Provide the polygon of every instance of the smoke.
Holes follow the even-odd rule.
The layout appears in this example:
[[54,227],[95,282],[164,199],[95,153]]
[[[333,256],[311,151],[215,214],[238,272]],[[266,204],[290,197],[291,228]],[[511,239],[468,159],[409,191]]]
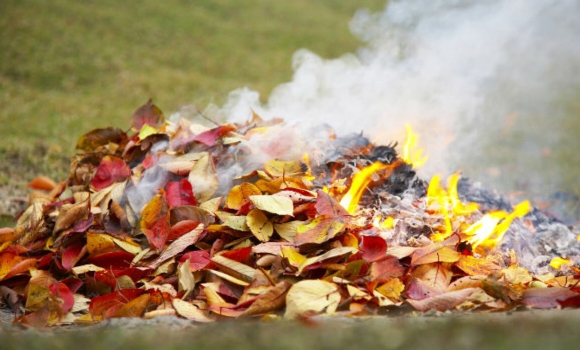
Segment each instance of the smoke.
[[[351,31],[363,42],[359,50],[336,59],[325,60],[305,49],[298,50],[293,57],[293,80],[274,88],[266,104],[261,104],[257,93],[244,88],[233,92],[221,111],[232,121],[244,121],[250,118],[252,109],[264,118],[280,117],[305,127],[325,123],[330,124],[340,134],[362,131],[378,144],[405,139],[405,124],[409,123],[420,136],[420,142],[431,159],[421,171],[425,177],[435,172],[447,173],[460,169],[469,176],[492,185],[513,188],[517,176],[523,176],[528,185],[546,182],[556,183],[559,163],[546,155],[558,147],[562,137],[557,127],[570,117],[562,98],[578,96],[580,84],[580,2],[576,0],[445,0],[390,1],[380,14],[359,9],[350,23]],[[546,157],[539,163],[538,159],[542,154]]]

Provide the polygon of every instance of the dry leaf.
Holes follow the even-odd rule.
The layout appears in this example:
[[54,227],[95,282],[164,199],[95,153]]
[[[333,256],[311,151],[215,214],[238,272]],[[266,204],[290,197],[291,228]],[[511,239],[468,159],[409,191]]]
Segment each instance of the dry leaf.
[[219,182],[213,161],[209,153],[205,152],[194,165],[190,171],[188,179],[192,186],[195,197],[198,203],[202,203],[210,199],[219,187]]
[[259,209],[253,209],[248,213],[247,218],[247,224],[251,231],[254,236],[263,242],[267,242],[273,234],[273,224],[269,220],[267,216]]
[[288,292],[286,296],[286,309],[284,317],[292,319],[307,312],[314,312],[318,313],[323,312],[330,314],[335,312],[341,300],[341,297],[337,285],[333,283],[321,280],[302,280],[293,285]]
[[249,197],[254,206],[259,209],[267,212],[279,215],[288,215],[292,216],[294,208],[292,200],[288,197],[275,195],[253,195]]

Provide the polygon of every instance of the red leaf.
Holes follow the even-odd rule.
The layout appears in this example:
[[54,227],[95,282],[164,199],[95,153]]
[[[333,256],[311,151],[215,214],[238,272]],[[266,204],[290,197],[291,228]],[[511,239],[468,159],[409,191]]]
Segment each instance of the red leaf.
[[189,232],[197,227],[200,223],[200,222],[192,220],[185,220],[183,221],[177,222],[176,224],[171,227],[170,233],[168,237],[168,240],[174,240]]
[[152,246],[160,250],[162,249],[170,233],[170,215],[169,206],[166,199],[164,190],[162,188],[159,194],[156,195],[145,207],[142,214],[141,224],[141,228],[143,232]]
[[169,206],[174,207],[182,206],[187,205],[197,205],[193,191],[192,184],[185,178],[180,181],[169,182],[166,187],[167,195],[167,199]]
[[211,262],[211,258],[210,254],[206,251],[202,250],[194,251],[185,253],[180,259],[180,263],[182,263],[189,259],[189,267],[192,272],[198,271],[203,269],[207,267]]
[[86,253],[85,242],[81,240],[79,240],[71,244],[63,251],[62,256],[62,265],[64,269],[69,270],[76,265],[76,264],[83,256]]
[[75,302],[74,300],[73,293],[65,283],[59,282],[55,282],[49,286],[49,289],[53,295],[63,301],[62,306],[63,313],[66,314],[73,307]]
[[222,136],[228,132],[236,130],[234,126],[226,124],[219,126],[210,130],[203,132],[195,136],[193,140],[204,144],[210,147],[214,146],[218,142],[216,142],[218,138]]
[[387,247],[387,243],[382,237],[378,236],[362,236],[362,241],[360,247],[362,251],[362,258],[369,262],[373,262],[382,258],[386,256]]
[[241,263],[245,262],[248,258],[252,250],[252,249],[251,245],[250,247],[241,248],[229,251],[224,252],[221,256],[234,260]]
[[329,195],[323,191],[319,190],[317,193],[317,199],[315,207],[317,211],[320,215],[324,215],[332,217],[341,216],[345,216],[349,215],[347,211],[337,202]]
[[149,275],[153,270],[148,268],[138,267],[131,267],[126,269],[118,270],[113,270],[112,272],[115,277],[126,276],[130,277],[133,282],[136,282]]
[[117,283],[116,279],[110,271],[96,271],[94,275],[95,280],[102,282],[106,285],[114,290],[115,288],[116,290]]
[[91,186],[96,190],[101,190],[113,184],[113,183],[127,179],[132,174],[130,169],[123,159],[115,156],[107,155],[101,161],[94,176],[91,181]]
[[563,308],[580,308],[580,295],[576,295],[562,301],[558,300],[559,305]]
[[61,282],[67,285],[67,286],[70,290],[73,293],[77,292],[79,288],[83,285],[83,281],[79,280],[81,279],[73,278],[67,278],[61,281]]
[[399,277],[403,275],[405,271],[405,267],[401,265],[399,261],[396,257],[392,256],[387,256],[381,260],[372,263],[370,269],[370,277],[373,282],[383,283],[394,277]]
[[117,251],[115,252],[111,252],[100,254],[89,259],[89,263],[91,263],[95,265],[103,268],[107,270],[119,270],[124,269],[129,267],[135,255],[124,251]]
[[152,99],[149,99],[147,103],[139,108],[135,111],[132,117],[132,125],[135,130],[138,131],[143,127],[143,125],[147,124],[153,127],[158,127],[163,125],[165,121],[162,111],[158,107],[153,104]]
[[101,296],[94,297],[91,301],[89,306],[89,310],[92,315],[96,316],[100,315],[104,315],[106,311],[114,307],[119,307],[125,304],[131,300],[139,296],[144,293],[144,289],[122,289],[124,290],[115,291],[111,293]]

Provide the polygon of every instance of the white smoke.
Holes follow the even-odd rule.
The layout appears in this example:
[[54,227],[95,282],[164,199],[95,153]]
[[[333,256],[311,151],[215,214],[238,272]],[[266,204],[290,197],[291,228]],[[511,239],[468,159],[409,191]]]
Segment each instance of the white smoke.
[[[296,52],[293,59],[294,76],[292,81],[279,86],[270,94],[267,104],[260,104],[258,94],[245,88],[233,91],[223,111],[231,121],[244,121],[250,117],[252,109],[265,118],[279,117],[305,125],[328,123],[340,134],[362,131],[377,143],[388,143],[394,140],[403,141],[406,122],[421,136],[421,142],[431,159],[422,171],[424,175],[461,169],[480,180],[482,175],[472,173],[472,169],[487,169],[495,166],[494,161],[524,160],[518,166],[524,174],[534,167],[533,160],[547,147],[555,147],[559,141],[557,131],[551,134],[543,129],[563,118],[564,113],[555,102],[564,95],[578,93],[580,84],[580,0],[446,0],[407,0],[390,2],[380,14],[359,9],[350,23],[351,30],[364,43],[358,51],[336,59],[326,60],[305,49]],[[499,173],[509,179],[509,167],[503,167]],[[518,142],[504,141],[508,139],[520,137]],[[505,154],[509,146],[513,156]]]

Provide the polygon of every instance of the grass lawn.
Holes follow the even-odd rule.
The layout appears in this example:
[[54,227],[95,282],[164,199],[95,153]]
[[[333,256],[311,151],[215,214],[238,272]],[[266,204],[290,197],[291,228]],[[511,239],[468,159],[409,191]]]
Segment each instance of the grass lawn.
[[164,1],[145,0],[139,2],[55,0],[51,1],[7,0],[0,2],[0,100],[0,160],[0,185],[6,193],[16,189],[23,196],[25,183],[41,173],[58,180],[66,176],[70,157],[79,136],[97,127],[113,126],[128,127],[132,112],[150,98],[168,115],[185,105],[192,104],[202,110],[211,103],[222,104],[231,90],[246,86],[259,92],[264,100],[275,86],[292,78],[291,55],[300,48],[307,48],[326,58],[333,58],[355,50],[361,43],[349,32],[348,23],[356,9],[363,7],[376,11],[384,8],[384,0],[367,0],[354,2],[325,0],[281,2],[264,0]]

